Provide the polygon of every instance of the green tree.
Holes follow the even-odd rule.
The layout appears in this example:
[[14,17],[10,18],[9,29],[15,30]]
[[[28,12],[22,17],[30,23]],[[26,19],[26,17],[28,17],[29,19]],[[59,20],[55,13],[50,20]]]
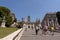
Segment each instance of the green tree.
[[17,18],[16,19],[15,17],[14,22],[17,22]]
[[6,8],[8,7],[0,6],[0,23],[1,25],[1,21],[2,21],[4,16],[5,16],[6,24],[7,28],[8,27],[11,25],[12,17],[10,15],[10,9]]
[[22,28],[23,24],[22,22],[18,22],[18,26],[16,27],[21,28]]
[[0,11],[1,11],[4,16],[5,14],[5,16],[10,14],[10,9],[6,8],[8,7],[0,6]]
[[60,24],[60,12],[57,12],[56,15],[58,20],[59,26]]
[[1,27],[2,20],[1,16],[0,19],[0,25]]
[[12,17],[10,16],[6,16],[6,26],[9,27],[12,23]]

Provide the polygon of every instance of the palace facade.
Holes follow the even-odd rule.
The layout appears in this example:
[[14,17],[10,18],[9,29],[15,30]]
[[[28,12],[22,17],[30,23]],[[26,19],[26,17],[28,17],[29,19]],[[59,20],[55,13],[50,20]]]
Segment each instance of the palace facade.
[[49,26],[48,27],[52,26],[56,27],[59,26],[56,15],[56,12],[52,13],[47,13],[44,17],[42,21],[42,26],[45,25]]

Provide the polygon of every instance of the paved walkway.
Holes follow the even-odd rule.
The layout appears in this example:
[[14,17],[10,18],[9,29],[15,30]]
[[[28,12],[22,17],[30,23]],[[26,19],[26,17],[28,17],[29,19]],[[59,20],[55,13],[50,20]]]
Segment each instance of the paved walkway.
[[20,40],[60,40],[60,33],[54,33],[56,34],[52,36],[50,32],[48,32],[48,35],[42,35],[42,31],[40,29],[38,35],[35,35],[35,30],[29,29],[26,31],[24,31],[22,36]]

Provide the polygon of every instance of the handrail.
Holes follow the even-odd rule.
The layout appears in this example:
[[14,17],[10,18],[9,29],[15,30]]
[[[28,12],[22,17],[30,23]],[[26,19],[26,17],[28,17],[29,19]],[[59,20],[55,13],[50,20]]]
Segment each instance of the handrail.
[[14,40],[22,30],[22,28],[18,30],[5,37],[1,39],[0,40]]

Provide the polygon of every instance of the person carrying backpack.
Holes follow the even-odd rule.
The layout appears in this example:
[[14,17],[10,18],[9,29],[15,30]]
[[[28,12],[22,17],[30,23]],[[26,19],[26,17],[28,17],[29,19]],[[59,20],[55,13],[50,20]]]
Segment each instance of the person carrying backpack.
[[52,25],[50,29],[50,30],[52,33],[52,35],[54,35],[54,31],[55,29]]
[[46,34],[47,30],[48,30],[48,26],[44,25],[43,28],[42,34]]

